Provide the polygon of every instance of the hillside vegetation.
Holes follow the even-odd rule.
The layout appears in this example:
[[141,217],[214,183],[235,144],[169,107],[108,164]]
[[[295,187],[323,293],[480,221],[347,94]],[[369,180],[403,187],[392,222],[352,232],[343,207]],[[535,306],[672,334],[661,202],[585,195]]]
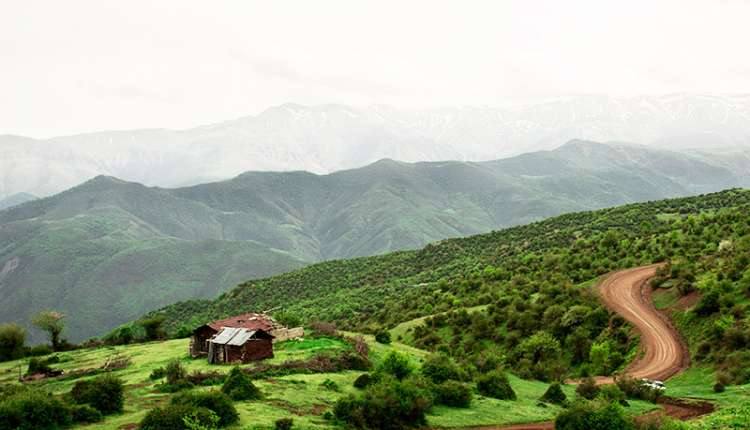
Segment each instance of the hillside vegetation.
[[[335,320],[342,326],[371,332],[422,316],[440,314],[413,328],[411,339],[416,346],[447,353],[478,366],[490,355],[502,357],[521,375],[549,380],[561,373],[608,374],[620,368],[634,351],[635,342],[626,324],[603,309],[589,287],[594,279],[610,271],[658,262],[692,260],[717,268],[743,261],[750,225],[747,213],[750,197],[749,191],[731,190],[702,196],[629,205],[611,209],[565,215],[529,225],[462,239],[445,240],[418,251],[399,252],[376,257],[326,262],[267,279],[248,282],[212,301],[181,302],[158,312],[166,316],[173,333],[213,318],[249,310],[283,307],[276,315],[285,320]],[[698,291],[713,287],[689,315],[707,325],[719,323],[746,334],[747,290],[741,280],[747,279],[747,266],[737,265],[736,282],[723,281],[721,290],[708,280],[719,275],[720,270],[700,269],[705,282],[694,285]],[[722,365],[722,349],[703,347],[710,361]],[[704,302],[717,295],[719,304],[709,313],[701,310]],[[460,308],[487,304],[488,308],[468,314]],[[729,365],[734,367],[748,364],[742,352]],[[718,314],[723,309],[733,309],[733,315]],[[726,348],[747,348],[743,342]],[[734,382],[748,382],[743,377]]]
[[[137,315],[180,300],[213,297],[244,280],[264,278],[322,260],[373,255],[396,250],[415,249],[435,240],[481,233],[575,210],[586,210],[639,201],[718,190],[744,183],[743,170],[719,160],[633,146],[574,141],[556,150],[532,153],[507,159],[478,163],[452,162],[407,164],[386,159],[363,168],[330,174],[250,172],[228,181],[175,189],[152,188],[103,176],[58,195],[0,211],[0,315],[6,320],[27,325],[31,314],[52,307],[68,315],[67,336],[76,341],[101,334]],[[372,273],[390,280],[388,272],[404,277],[390,257],[384,260],[357,260],[333,264],[348,266],[347,273]],[[432,265],[432,251],[404,254],[407,260],[418,254],[420,261],[408,262],[411,271]],[[330,286],[351,280],[335,276]],[[363,278],[361,286],[377,281]]]

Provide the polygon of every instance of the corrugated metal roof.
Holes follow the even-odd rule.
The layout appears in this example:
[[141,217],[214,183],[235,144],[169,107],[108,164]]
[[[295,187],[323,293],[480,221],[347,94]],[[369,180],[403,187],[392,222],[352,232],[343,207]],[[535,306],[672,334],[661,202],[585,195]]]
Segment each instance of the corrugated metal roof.
[[238,346],[242,345],[252,338],[256,334],[257,330],[251,330],[243,328],[223,327],[209,342],[216,344]]

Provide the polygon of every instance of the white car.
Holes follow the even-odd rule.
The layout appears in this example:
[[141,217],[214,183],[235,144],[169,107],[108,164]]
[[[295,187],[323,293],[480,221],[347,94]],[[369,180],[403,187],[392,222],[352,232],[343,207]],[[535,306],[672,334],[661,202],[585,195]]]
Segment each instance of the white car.
[[656,380],[651,380],[644,378],[645,379],[641,379],[642,383],[646,386],[650,388],[655,390],[662,391],[666,390],[666,386],[665,385],[662,381]]

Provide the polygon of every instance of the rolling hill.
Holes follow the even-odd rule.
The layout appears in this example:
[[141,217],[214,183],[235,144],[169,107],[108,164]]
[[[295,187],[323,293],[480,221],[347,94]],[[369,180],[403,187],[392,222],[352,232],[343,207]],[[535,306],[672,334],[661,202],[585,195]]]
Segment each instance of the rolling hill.
[[747,184],[745,164],[713,161],[709,157],[655,150],[640,146],[573,141],[553,151],[542,151],[500,160],[479,163],[454,161],[410,164],[386,159],[362,168],[321,175],[304,172],[248,172],[231,180],[173,189],[156,188],[102,176],[52,197],[33,201],[0,212],[0,313],[7,319],[26,324],[30,315],[44,308],[56,308],[69,315],[69,335],[73,341],[100,334],[147,311],[181,300],[211,297],[244,280],[272,276],[318,261],[374,255],[396,250],[415,249],[437,240],[482,233],[573,211],[594,209],[627,203],[708,192]]

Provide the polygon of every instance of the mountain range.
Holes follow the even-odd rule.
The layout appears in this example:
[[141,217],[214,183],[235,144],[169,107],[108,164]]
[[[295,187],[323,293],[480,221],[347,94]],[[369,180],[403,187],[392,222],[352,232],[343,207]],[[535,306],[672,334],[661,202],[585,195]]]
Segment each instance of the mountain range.
[[673,95],[633,97],[577,96],[502,107],[469,107],[404,110],[383,106],[357,107],[338,105],[307,106],[287,104],[270,108],[257,115],[184,130],[152,129],[109,131],[43,139],[6,135],[0,137],[0,198],[23,191],[42,197],[55,194],[100,174],[154,186],[174,187],[230,178],[247,171],[282,171],[303,170],[319,174],[365,166],[383,158],[409,162],[450,160],[485,161],[556,147],[562,142],[577,138],[598,141],[623,141],[669,149],[734,147],[750,145],[750,95],[712,96],[677,94]]
[[364,167],[321,175],[308,172],[247,172],[229,180],[178,188],[151,187],[102,175],[57,195],[32,201],[0,211],[0,315],[27,325],[30,314],[51,307],[68,314],[68,335],[75,341],[98,335],[145,312],[183,299],[212,297],[241,282],[284,272],[318,261],[380,254],[394,250],[415,249],[437,240],[474,234],[535,221],[561,213],[601,208],[632,202],[703,193],[750,184],[750,157],[664,151],[636,145],[574,140],[553,151],[539,151],[509,158],[483,162],[452,161],[408,163],[385,159]]

